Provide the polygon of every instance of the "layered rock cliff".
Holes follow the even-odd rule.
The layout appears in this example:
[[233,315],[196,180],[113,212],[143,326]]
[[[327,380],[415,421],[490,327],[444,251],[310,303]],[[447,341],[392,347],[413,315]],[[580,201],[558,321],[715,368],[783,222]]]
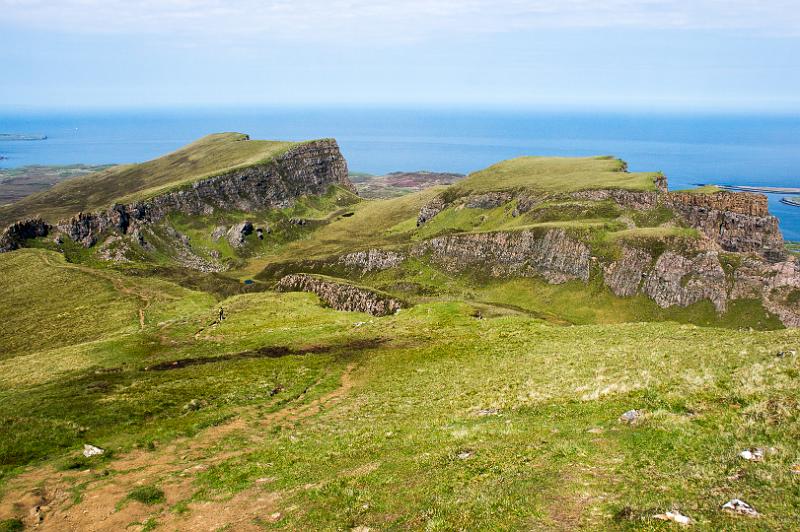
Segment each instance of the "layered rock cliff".
[[402,302],[386,294],[365,288],[359,287],[329,279],[306,274],[294,274],[283,277],[278,283],[277,288],[282,291],[301,291],[314,293],[327,305],[337,310],[361,312],[367,313],[377,316],[383,316],[395,313],[403,307]]
[[428,240],[414,247],[412,253],[418,256],[426,255],[433,262],[447,271],[458,272],[469,270],[479,270],[494,277],[511,276],[543,276],[550,282],[559,283],[572,279],[589,280],[591,254],[588,245],[568,236],[562,228],[543,231],[518,231],[446,235]]
[[783,238],[778,225],[778,219],[769,214],[767,198],[762,194],[721,191],[713,194],[681,193],[670,193],[663,196],[664,203],[677,212],[687,225],[700,231],[722,250],[737,252],[754,252],[762,255],[770,261],[779,262],[786,257]]
[[446,209],[461,206],[472,208],[493,208],[516,199],[515,216],[526,213],[542,203],[568,200],[599,201],[611,200],[622,208],[641,212],[663,207],[670,208],[685,226],[696,229],[704,236],[709,250],[740,252],[754,252],[773,262],[779,262],[786,257],[783,238],[776,218],[769,213],[767,199],[763,194],[721,191],[714,193],[694,193],[668,192],[666,188],[666,177],[659,175],[656,179],[656,192],[631,191],[622,189],[602,189],[586,190],[565,194],[539,194],[524,192],[515,195],[505,192],[474,195],[451,199],[444,195],[439,195],[421,209],[416,223],[419,227]]
[[283,208],[289,206],[300,196],[324,194],[330,186],[337,185],[355,193],[355,188],[348,178],[347,165],[335,140],[325,139],[295,145],[282,154],[262,163],[226,172],[191,184],[149,199],[128,204],[117,204],[104,211],[91,213],[80,213],[70,219],[60,221],[54,226],[54,230],[87,247],[94,245],[102,233],[112,230],[125,235],[143,225],[159,221],[172,212],[190,215],[211,214],[217,209],[250,212],[266,208]]
[[761,300],[768,311],[777,315],[786,326],[800,326],[800,261],[786,252],[777,219],[769,213],[766,197],[760,194],[729,192],[668,192],[665,177],[658,175],[654,192],[615,189],[584,190],[570,193],[538,193],[529,190],[516,193],[492,193],[452,198],[446,191],[421,209],[416,223],[423,225],[444,210],[466,208],[489,209],[513,201],[512,216],[518,217],[537,209],[559,210],[573,202],[614,202],[623,214],[617,219],[631,229],[637,228],[632,219],[663,211],[673,213],[664,225],[671,228],[676,225],[695,230],[699,236],[680,241],[643,232],[644,245],[617,244],[615,253],[593,249],[589,241],[558,229],[546,229],[453,234],[435,237],[413,247],[412,255],[423,256],[448,272],[481,271],[494,277],[539,276],[551,283],[579,280],[586,282],[595,271],[614,294],[625,298],[642,293],[663,308],[674,306],[686,307],[705,300],[710,301],[719,312],[727,311],[732,301],[743,299]]

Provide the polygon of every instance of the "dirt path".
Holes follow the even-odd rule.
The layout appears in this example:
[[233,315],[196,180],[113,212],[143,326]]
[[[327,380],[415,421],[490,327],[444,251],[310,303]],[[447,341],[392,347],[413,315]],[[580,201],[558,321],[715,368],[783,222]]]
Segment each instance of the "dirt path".
[[[36,526],[38,530],[89,532],[117,530],[137,530],[142,527],[130,526],[154,518],[164,530],[212,531],[226,525],[233,526],[232,530],[262,530],[252,523],[257,518],[267,521],[279,519],[276,509],[281,494],[270,492],[268,483],[259,483],[226,501],[192,502],[187,505],[187,511],[181,514],[168,510],[171,506],[190,497],[194,490],[192,485],[196,474],[228,459],[249,452],[248,447],[222,452],[215,450],[227,436],[238,433],[255,443],[263,440],[264,426],[291,424],[327,410],[347,395],[354,385],[352,375],[356,368],[356,364],[349,364],[342,374],[340,387],[303,405],[304,395],[297,397],[295,404],[261,418],[256,418],[257,407],[242,409],[233,421],[204,430],[190,439],[180,439],[152,452],[134,451],[109,464],[107,476],[97,470],[62,472],[49,467],[35,469],[9,481],[4,497],[0,501],[0,518],[16,516],[23,519],[27,526]],[[150,507],[137,502],[121,503],[134,486],[156,483],[166,494],[166,504]],[[72,486],[84,484],[81,498],[76,504]]]

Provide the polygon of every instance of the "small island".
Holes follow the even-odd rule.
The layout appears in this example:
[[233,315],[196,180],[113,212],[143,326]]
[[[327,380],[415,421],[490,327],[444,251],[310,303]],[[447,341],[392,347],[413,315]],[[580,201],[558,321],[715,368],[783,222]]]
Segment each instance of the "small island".
[[14,134],[4,133],[0,133],[0,141],[36,141],[47,140],[48,136],[44,135]]

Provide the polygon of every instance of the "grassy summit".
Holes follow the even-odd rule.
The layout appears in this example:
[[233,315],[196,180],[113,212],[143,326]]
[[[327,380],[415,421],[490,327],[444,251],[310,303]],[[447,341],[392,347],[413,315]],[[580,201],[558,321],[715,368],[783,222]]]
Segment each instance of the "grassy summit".
[[534,157],[528,156],[503,161],[470,175],[455,186],[459,190],[474,192],[521,189],[527,189],[548,192],[571,192],[590,189],[606,189],[611,188],[631,190],[655,191],[654,180],[658,173],[626,173],[625,163],[617,159],[605,156],[581,158],[551,157]]
[[0,209],[0,225],[6,225],[19,219],[38,214],[48,221],[53,222],[69,217],[81,211],[92,211],[106,208],[114,203],[125,203],[153,196],[176,187],[238,168],[260,163],[273,157],[294,144],[289,142],[250,140],[247,135],[236,133],[221,133],[207,136],[176,151],[145,163],[118,166],[93,174],[65,181],[48,190],[28,197],[12,205]]

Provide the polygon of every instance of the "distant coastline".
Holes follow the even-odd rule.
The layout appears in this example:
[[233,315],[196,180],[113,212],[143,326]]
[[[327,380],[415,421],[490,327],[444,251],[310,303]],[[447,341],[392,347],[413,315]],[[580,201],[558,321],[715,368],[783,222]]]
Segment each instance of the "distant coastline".
[[[800,194],[800,188],[788,187],[753,186],[738,185],[724,185],[718,184],[716,185],[712,185],[726,190],[748,192],[772,194]],[[699,185],[703,187],[708,185]]]
[[784,204],[796,207],[800,207],[800,197],[794,197],[792,198],[783,198],[779,201]]
[[0,133],[0,141],[36,141],[47,140],[48,136],[44,135],[15,134]]

